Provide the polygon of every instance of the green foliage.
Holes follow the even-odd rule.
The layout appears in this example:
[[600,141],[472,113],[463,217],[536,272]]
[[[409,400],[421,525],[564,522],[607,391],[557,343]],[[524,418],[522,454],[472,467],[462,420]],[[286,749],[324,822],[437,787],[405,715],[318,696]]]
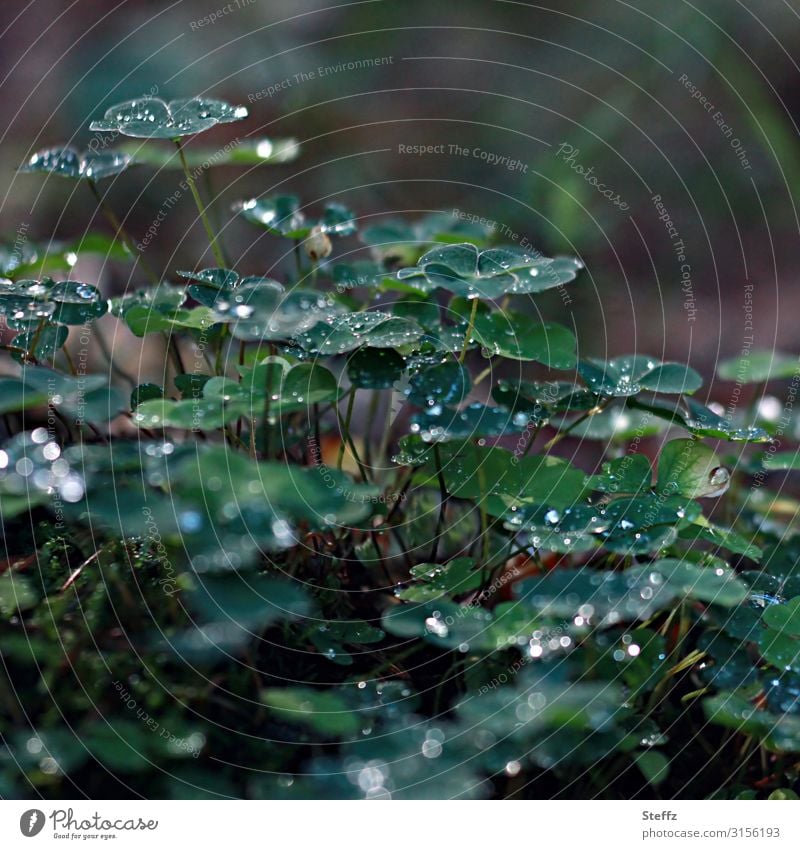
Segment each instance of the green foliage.
[[[75,255],[86,249],[125,259],[123,229],[44,253],[34,247],[4,253],[0,308],[11,334],[0,392],[6,439],[0,452],[0,502],[6,557],[0,565],[0,690],[0,785],[9,793],[53,797],[103,794],[106,771],[139,795],[186,795],[393,798],[704,794],[707,762],[737,776],[736,792],[792,798],[800,744],[800,548],[782,493],[770,490],[769,473],[797,469],[797,452],[758,449],[729,459],[716,443],[771,443],[770,431],[752,415],[722,416],[700,394],[703,379],[689,366],[633,353],[600,360],[581,355],[573,331],[530,300],[576,280],[582,263],[499,243],[493,230],[437,213],[415,222],[375,222],[359,233],[365,256],[321,262],[357,233],[356,214],[337,201],[310,215],[291,194],[244,200],[236,214],[290,244],[298,263],[293,274],[247,275],[226,257],[189,170],[197,164],[271,164],[297,155],[296,143],[261,140],[218,158],[184,151],[179,139],[246,116],[246,111],[206,97],[171,102],[147,98],[114,106],[93,128],[139,138],[177,141],[177,155],[136,143],[104,155],[57,147],[34,155],[22,169],[95,182],[137,162],[186,170],[217,264],[154,278],[109,301],[95,281],[70,278]],[[795,357],[756,354],[720,368],[721,378],[758,381],[793,376]],[[103,345],[99,322],[160,357],[159,376],[139,377]]]

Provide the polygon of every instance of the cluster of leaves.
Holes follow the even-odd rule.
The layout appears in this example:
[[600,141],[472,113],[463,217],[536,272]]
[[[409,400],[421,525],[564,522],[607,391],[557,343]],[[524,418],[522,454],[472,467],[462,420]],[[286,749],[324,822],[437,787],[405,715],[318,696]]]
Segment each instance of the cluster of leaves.
[[[800,546],[792,528],[797,502],[766,485],[769,474],[798,467],[797,454],[775,451],[774,437],[790,432],[786,409],[773,397],[729,415],[696,399],[704,381],[688,366],[636,354],[604,361],[580,356],[573,330],[524,308],[532,296],[573,283],[582,263],[497,244],[493,232],[438,214],[413,224],[388,221],[359,233],[368,256],[347,264],[330,260],[335,240],[358,233],[357,217],[339,202],[309,214],[291,195],[242,200],[235,214],[294,249],[297,271],[282,282],[229,269],[197,188],[182,138],[245,116],[242,110],[212,99],[163,102],[150,98],[114,106],[93,129],[175,142],[176,155],[139,147],[94,155],[58,148],[36,154],[24,168],[95,182],[138,161],[164,166],[180,161],[219,265],[189,270],[109,300],[94,283],[70,278],[80,245],[57,252],[8,252],[0,285],[0,311],[13,334],[0,400],[7,438],[0,453],[0,507],[6,552],[0,567],[0,794],[300,797],[407,798],[675,795],[791,794],[800,741]],[[161,383],[137,383],[102,342],[100,321],[169,347]],[[796,376],[796,357],[754,355],[721,367],[720,377],[754,385]],[[109,358],[104,374],[86,375],[70,358],[70,329],[95,340]],[[594,444],[603,458],[591,472],[554,450],[561,445]],[[123,260],[132,241],[114,216],[108,251]],[[261,160],[286,158],[292,146],[261,140]]]

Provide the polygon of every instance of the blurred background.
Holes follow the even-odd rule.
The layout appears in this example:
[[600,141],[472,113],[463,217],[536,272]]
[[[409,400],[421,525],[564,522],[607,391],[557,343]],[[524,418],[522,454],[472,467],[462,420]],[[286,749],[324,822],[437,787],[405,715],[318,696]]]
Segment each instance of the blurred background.
[[[557,291],[536,298],[543,315],[576,326],[583,356],[641,352],[688,361],[710,378],[717,360],[748,347],[796,349],[798,214],[795,197],[800,178],[797,120],[800,102],[800,14],[793,0],[674,2],[463,0],[456,2],[377,0],[330,5],[306,0],[123,0],[35,0],[2,3],[0,74],[4,120],[0,132],[0,237],[11,246],[20,237],[36,241],[79,236],[89,228],[95,210],[85,189],[65,180],[15,174],[18,166],[38,148],[68,142],[84,148],[93,138],[87,126],[113,103],[155,91],[166,99],[207,93],[249,107],[251,120],[216,129],[201,140],[216,146],[246,136],[296,137],[303,154],[291,163],[252,169],[224,168],[214,173],[215,213],[223,218],[236,199],[272,192],[295,192],[312,210],[326,200],[345,202],[368,225],[385,216],[419,217],[429,211],[459,212],[496,221],[510,241],[580,257],[588,268],[563,298]],[[108,199],[137,239],[142,238],[180,177],[142,166],[108,183]],[[188,196],[169,211],[147,254],[152,263],[168,271],[197,266],[206,242]],[[225,226],[226,245],[241,272],[273,272],[283,262],[278,244],[237,220]],[[136,284],[125,266],[105,265],[97,270],[109,295]],[[357,237],[336,244],[340,255],[359,251]]]

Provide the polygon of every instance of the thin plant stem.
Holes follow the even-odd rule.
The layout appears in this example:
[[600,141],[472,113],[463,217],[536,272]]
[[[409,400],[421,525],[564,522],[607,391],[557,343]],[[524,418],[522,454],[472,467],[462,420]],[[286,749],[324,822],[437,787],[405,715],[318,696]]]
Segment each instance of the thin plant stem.
[[463,363],[465,359],[470,341],[478,308],[479,299],[476,296],[473,301],[463,347],[458,362]]
[[298,277],[298,281],[303,277],[303,268],[301,250],[301,240],[296,239],[294,242],[294,247],[293,249]]
[[448,497],[447,489],[442,470],[441,456],[438,443],[434,443],[433,452],[435,466],[440,492],[440,505],[435,534],[429,558],[431,562],[435,562],[438,554],[439,542],[444,530],[445,515]]
[[473,387],[479,384],[492,372],[493,368],[491,364],[478,374],[478,375],[473,381]]
[[272,388],[269,382],[269,370],[267,370],[267,384],[265,388],[265,395],[263,419],[264,436],[263,439],[263,449],[264,459],[269,460],[271,451],[271,430],[270,417],[271,395]]
[[340,442],[337,459],[337,469],[341,471],[346,447],[350,439],[349,432],[354,406],[356,391],[354,388],[350,394],[346,414],[343,425],[343,430]]
[[[380,390],[373,390],[368,409],[366,423],[364,454],[364,460],[368,465],[372,465],[373,460],[371,446],[371,438],[372,424],[376,418],[381,395]],[[379,460],[380,454],[374,459]]]
[[106,359],[110,369],[121,378],[130,383],[131,387],[136,387],[139,382],[118,365],[113,356],[112,352],[109,348],[104,336],[96,323],[94,326],[95,336],[98,346],[105,359]]
[[207,212],[186,159],[182,141],[176,138],[174,142],[177,148],[185,176],[207,235],[212,252],[219,267],[225,268],[225,259],[210,223]]
[[564,438],[578,426],[585,421],[605,410],[611,399],[604,399],[593,408],[585,413],[573,422],[565,429],[557,434],[544,445],[545,452],[549,452],[554,446]]
[[66,361],[68,365],[70,371],[73,376],[77,376],[77,371],[75,365],[71,356],[68,351],[66,344],[62,349],[63,354]]
[[[203,172],[203,181],[206,195],[210,199],[206,208],[210,221],[216,232],[221,229],[221,223],[219,219],[219,215],[215,213],[215,209],[214,204],[215,194],[211,177],[211,169],[206,168]],[[223,242],[219,241],[219,245],[223,260],[223,267],[228,268],[228,258],[225,251]]]
[[120,239],[133,257],[138,257],[142,268],[148,278],[155,285],[159,285],[160,277],[149,265],[137,248],[133,239],[127,231],[122,222],[116,214],[105,201],[93,180],[87,180],[86,182],[101,212],[115,231],[115,237]]

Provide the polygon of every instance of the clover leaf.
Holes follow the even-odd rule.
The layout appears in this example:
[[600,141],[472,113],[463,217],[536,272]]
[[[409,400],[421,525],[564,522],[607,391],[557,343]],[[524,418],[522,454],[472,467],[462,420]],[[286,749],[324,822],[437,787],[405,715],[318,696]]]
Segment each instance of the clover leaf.
[[459,244],[467,241],[480,246],[486,246],[494,230],[493,226],[485,223],[475,222],[446,213],[431,213],[418,221],[410,223],[401,220],[389,219],[365,228],[361,234],[361,240],[370,247],[370,251],[377,260],[389,267],[409,265],[415,262],[426,247],[433,243]]
[[702,386],[702,380],[699,374],[689,367],[675,363],[661,363],[653,358],[637,355],[627,355],[605,362],[593,359],[583,360],[578,367],[578,371],[590,390],[596,394],[611,397],[628,397],[645,390],[662,393],[692,393]]
[[303,350],[310,354],[331,356],[350,352],[362,347],[379,348],[413,348],[423,335],[422,329],[413,321],[375,310],[347,314],[334,318],[328,318],[315,324],[310,330],[302,331],[295,335],[294,340]]
[[121,241],[102,234],[89,232],[80,238],[69,241],[54,241],[44,245],[39,245],[29,240],[19,247],[0,245],[0,276],[11,279],[42,277],[55,272],[67,272],[81,259],[87,256],[99,256],[107,260],[116,260],[129,261],[132,255]]
[[600,400],[597,395],[571,383],[554,381],[534,382],[516,379],[512,380],[500,378],[492,388],[492,396],[498,403],[515,411],[529,414],[533,423],[546,421],[553,413],[560,412],[565,413],[590,410],[596,407]]
[[770,628],[791,637],[800,638],[800,597],[797,597],[785,604],[771,606],[765,612],[762,618],[764,623]]
[[465,243],[434,248],[423,255],[415,266],[397,271],[397,279],[425,290],[441,288],[463,297],[493,299],[506,294],[537,293],[573,281],[583,266],[579,261],[565,258],[551,259],[516,248],[492,248],[481,251],[473,244]]
[[132,163],[132,157],[120,152],[87,150],[82,153],[70,146],[46,148],[33,154],[19,170],[24,173],[46,173],[76,180],[84,179],[94,182],[123,173]]
[[475,318],[471,340],[477,342],[490,354],[521,361],[538,361],[554,369],[569,369],[576,365],[575,349],[576,341],[572,331],[560,324],[549,322],[539,322],[524,314],[511,311],[479,312]]
[[406,366],[406,360],[397,352],[390,348],[374,349],[362,348],[355,351],[348,361],[347,369],[349,378],[352,384],[360,388],[379,389],[386,389],[394,387],[401,379]]
[[353,213],[344,205],[337,203],[330,203],[326,205],[320,218],[316,221],[309,221],[304,213],[300,210],[299,198],[289,195],[263,198],[255,198],[239,202],[234,207],[248,222],[264,227],[269,232],[275,235],[296,240],[309,238],[313,231],[330,236],[342,237],[351,235],[356,232],[357,227]]
[[730,474],[710,447],[693,439],[677,439],[671,441],[662,449],[658,462],[657,485],[662,492],[672,495],[677,494],[684,495],[690,498],[717,497],[726,491],[730,482]]
[[652,481],[652,472],[649,460],[645,456],[638,454],[629,454],[623,457],[604,463],[602,469],[602,474],[596,475],[591,479],[592,487],[598,491],[613,495],[620,494],[637,494],[650,488]]
[[219,124],[237,121],[247,117],[248,111],[245,107],[233,106],[222,100],[202,97],[178,99],[167,102],[157,97],[145,97],[123,102],[109,108],[102,119],[93,121],[89,126],[92,131],[117,132],[127,136],[142,138],[174,139],[203,132]]
[[525,429],[529,420],[524,414],[514,413],[505,408],[474,403],[458,409],[436,403],[411,417],[411,432],[420,436],[424,442],[431,443],[471,437],[501,436]]
[[708,437],[738,442],[770,442],[771,438],[767,431],[759,427],[739,427],[713,410],[690,397],[684,396],[676,403],[655,399],[643,400],[639,398],[628,401],[633,408],[656,416],[667,421],[678,424],[694,435],[700,437]]
[[797,374],[799,365],[797,356],[777,351],[753,351],[741,356],[726,360],[720,363],[717,370],[718,375],[723,379],[740,383],[762,383],[770,380],[791,378]]

